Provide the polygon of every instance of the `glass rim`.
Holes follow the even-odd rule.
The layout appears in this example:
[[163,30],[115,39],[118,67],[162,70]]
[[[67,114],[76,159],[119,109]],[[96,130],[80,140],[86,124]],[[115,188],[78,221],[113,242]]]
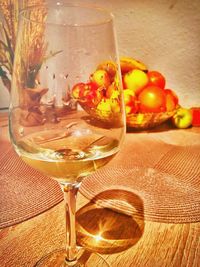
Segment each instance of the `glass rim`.
[[46,8],[46,10],[51,9],[53,10],[54,9],[61,7],[84,8],[89,10],[93,10],[99,13],[105,14],[105,18],[100,20],[96,22],[86,23],[80,24],[82,23],[61,23],[45,22],[46,23],[53,26],[60,26],[79,27],[85,27],[103,25],[109,23],[113,21],[114,17],[113,13],[107,9],[99,6],[85,4],[73,3],[64,3],[56,2],[56,4],[45,4],[33,5],[23,8],[20,12],[20,16],[24,19],[31,22],[39,24],[44,24],[44,22],[45,21],[39,21],[36,19],[31,19],[26,16],[26,12],[29,11],[33,10],[37,8],[41,8],[42,9]]

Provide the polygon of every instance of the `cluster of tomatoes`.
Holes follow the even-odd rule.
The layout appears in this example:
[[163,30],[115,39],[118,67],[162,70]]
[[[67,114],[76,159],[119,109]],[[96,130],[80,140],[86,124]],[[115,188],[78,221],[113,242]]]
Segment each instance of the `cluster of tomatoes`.
[[166,83],[166,79],[160,72],[156,71],[148,71],[141,62],[140,64],[144,68],[135,68],[131,69],[123,68],[124,65],[121,66],[124,92],[124,98],[126,110],[126,114],[137,113],[156,113],[168,111],[173,111],[177,106],[179,101],[177,96],[173,90],[165,88]]
[[95,110],[99,111],[103,114],[107,114],[108,117],[111,114],[120,112],[121,108],[119,99],[120,95],[120,90],[119,79],[117,70],[117,66],[111,61],[106,61],[99,65],[95,71],[89,76],[88,82],[84,83],[83,82],[75,84],[72,89],[72,94],[73,98],[77,99],[80,104],[84,107],[90,108],[91,110]]

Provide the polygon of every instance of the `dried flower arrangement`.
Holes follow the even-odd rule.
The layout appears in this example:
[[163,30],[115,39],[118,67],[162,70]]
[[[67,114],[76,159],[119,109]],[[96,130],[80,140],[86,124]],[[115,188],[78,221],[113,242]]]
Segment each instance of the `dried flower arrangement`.
[[[41,110],[41,98],[49,90],[46,88],[41,88],[39,78],[39,71],[43,63],[47,61],[49,58],[54,56],[62,51],[51,51],[47,52],[48,48],[48,43],[45,42],[44,37],[46,13],[46,9],[44,8],[33,9],[30,13],[30,19],[34,18],[34,21],[41,21],[37,25],[30,23],[24,24],[22,29],[23,31],[21,43],[23,43],[23,47],[19,46],[17,50],[19,52],[14,55],[18,26],[19,14],[20,10],[26,7],[36,6],[39,5],[40,7],[45,5],[45,0],[0,0],[0,13],[1,17],[0,30],[0,77],[4,85],[10,93],[11,89],[11,78],[15,79],[14,83],[17,87],[19,95],[19,106],[21,110],[21,116],[22,124],[28,126],[41,124],[44,120],[44,111]],[[13,70],[14,56],[16,63]],[[12,76],[13,72],[15,75]]]
[[[12,0],[0,0],[0,13],[1,17],[0,28],[0,77],[4,85],[10,93],[11,87],[11,81],[13,69],[14,53],[16,44],[16,40],[18,27],[18,19],[20,10],[26,7],[44,3],[44,0],[24,0],[20,1]],[[33,45],[37,48],[37,57],[34,55],[32,55],[32,60],[31,64],[33,67],[36,62],[41,62],[42,58],[44,55],[45,49],[43,45],[41,40],[40,43],[42,44],[38,46],[39,35],[41,36],[42,32],[38,31],[37,37],[38,37],[36,41]],[[29,79],[33,79],[31,70],[29,74]],[[33,32],[29,39],[34,38],[35,32]]]
[[[29,115],[33,113],[35,123],[40,123],[41,119],[37,117],[41,117],[39,106],[42,95],[47,92],[47,90],[36,88],[37,78],[38,72],[43,62],[46,51],[46,47],[43,36],[44,30],[44,25],[41,24],[37,27],[23,27],[24,33],[23,47],[20,49],[19,53],[15,54],[15,51],[20,10],[30,6],[40,5],[45,2],[42,0],[24,0],[20,1],[12,0],[2,0],[0,3],[0,13],[1,17],[0,32],[0,77],[4,85],[10,93],[11,89],[11,83],[13,71],[15,71],[17,79],[15,82],[19,92],[20,98],[19,96],[20,101],[19,105],[22,110],[23,114],[27,114],[28,117],[21,116],[25,123],[31,124],[30,121]],[[45,18],[43,10],[40,12],[32,12],[31,15],[36,19]],[[16,59],[17,67],[13,69],[14,58]]]

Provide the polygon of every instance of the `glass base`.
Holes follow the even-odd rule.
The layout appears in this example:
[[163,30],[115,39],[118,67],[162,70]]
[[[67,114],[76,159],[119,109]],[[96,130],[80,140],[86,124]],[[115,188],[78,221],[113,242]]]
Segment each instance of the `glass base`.
[[35,266],[36,267],[95,267],[110,267],[110,266],[99,254],[91,252],[91,251],[83,249],[80,249],[76,260],[70,262],[66,260],[66,252],[63,248],[63,250],[59,250],[53,251],[54,252],[48,254],[39,261]]

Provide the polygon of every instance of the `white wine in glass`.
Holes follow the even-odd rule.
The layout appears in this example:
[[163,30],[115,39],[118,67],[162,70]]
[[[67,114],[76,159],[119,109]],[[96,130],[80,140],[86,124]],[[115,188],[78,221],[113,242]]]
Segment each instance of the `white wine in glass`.
[[76,195],[83,179],[108,163],[119,151],[125,134],[125,118],[122,87],[113,20],[113,15],[103,9],[89,6],[80,5],[55,3],[54,5],[46,5],[36,6],[25,9],[21,11],[14,61],[9,122],[10,136],[14,147],[19,156],[30,166],[58,181],[64,193],[66,204],[66,249],[53,252],[39,261],[37,266],[95,266],[107,266],[106,262],[98,255],[92,253],[90,258],[85,263],[82,256],[87,248],[79,248],[76,244],[75,213]]

